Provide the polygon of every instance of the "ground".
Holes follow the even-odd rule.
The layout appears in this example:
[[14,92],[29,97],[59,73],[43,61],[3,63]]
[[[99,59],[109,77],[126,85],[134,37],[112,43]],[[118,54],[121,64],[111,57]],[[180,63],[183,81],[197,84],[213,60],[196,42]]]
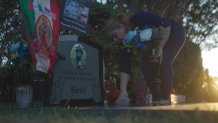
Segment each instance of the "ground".
[[218,103],[199,103],[197,104],[185,104],[181,105],[159,106],[153,106],[131,107],[103,107],[99,106],[91,107],[48,107],[32,108],[34,107],[26,108],[20,108],[12,106],[6,106],[0,105],[0,123],[66,123],[64,122],[71,123],[206,123],[204,122],[211,123],[216,123],[218,120]]

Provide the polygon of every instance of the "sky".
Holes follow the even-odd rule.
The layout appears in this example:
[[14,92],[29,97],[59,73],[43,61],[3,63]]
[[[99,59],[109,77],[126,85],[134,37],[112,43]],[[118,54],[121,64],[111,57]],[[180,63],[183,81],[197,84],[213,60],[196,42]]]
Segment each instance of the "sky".
[[215,48],[209,51],[203,50],[202,49],[202,54],[203,64],[204,68],[208,68],[209,72],[210,75],[214,77],[218,77],[218,48]]

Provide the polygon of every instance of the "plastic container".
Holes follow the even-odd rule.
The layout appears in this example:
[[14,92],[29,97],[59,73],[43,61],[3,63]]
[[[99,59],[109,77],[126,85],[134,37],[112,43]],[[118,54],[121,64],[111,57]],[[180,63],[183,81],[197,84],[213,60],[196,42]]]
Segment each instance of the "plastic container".
[[16,103],[18,106],[18,107],[22,108],[26,108],[31,106],[32,100],[32,94],[33,96],[32,92],[33,94],[32,90],[32,86],[31,85],[27,85],[21,84],[23,85],[18,85],[16,88]]

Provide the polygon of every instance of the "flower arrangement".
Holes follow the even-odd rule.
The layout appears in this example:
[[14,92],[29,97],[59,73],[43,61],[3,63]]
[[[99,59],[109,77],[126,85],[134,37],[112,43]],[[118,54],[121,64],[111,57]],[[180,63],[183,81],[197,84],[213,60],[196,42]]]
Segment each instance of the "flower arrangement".
[[153,47],[155,44],[155,46],[160,43],[160,40],[164,38],[165,32],[165,28],[162,26],[156,28],[152,28],[144,27],[143,29],[139,29],[137,26],[133,31],[128,31],[125,35],[123,39],[123,44],[126,48],[130,47],[128,48],[134,48],[132,47],[133,45],[131,44],[135,44],[135,48],[140,49],[147,49]]
[[128,31],[125,35],[122,42],[121,48],[123,48],[130,49],[133,53],[134,61],[138,62],[137,63],[142,61],[145,57],[152,58],[156,55],[156,50],[159,48],[161,39],[163,39],[165,35],[165,28],[162,26],[153,28],[145,27],[141,29],[140,29],[137,27],[133,30]]
[[119,88],[118,90],[116,79],[114,77],[110,76],[108,77],[104,80],[104,89],[107,102],[108,100],[110,104],[111,103],[115,103],[113,102],[117,99],[119,92]]

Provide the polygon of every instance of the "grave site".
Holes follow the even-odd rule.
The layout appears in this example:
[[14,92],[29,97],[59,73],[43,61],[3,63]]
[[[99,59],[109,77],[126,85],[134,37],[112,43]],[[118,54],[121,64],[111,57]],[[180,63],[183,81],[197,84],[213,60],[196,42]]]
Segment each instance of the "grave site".
[[[0,74],[0,123],[33,123],[37,122],[60,123],[85,123],[89,122],[106,123],[117,122],[130,123],[134,122],[163,123],[179,122],[216,123],[218,119],[218,77],[211,75],[211,70],[203,66],[204,57],[202,53],[206,48],[211,49],[217,47],[217,24],[218,2],[215,0],[197,1],[189,0],[181,1],[177,0],[173,1],[149,0],[144,1],[138,0],[133,1],[95,0],[21,0],[8,2],[4,0],[0,2],[0,11],[3,13],[0,17]],[[208,21],[203,21],[206,17]],[[204,10],[200,10],[203,6]]]

